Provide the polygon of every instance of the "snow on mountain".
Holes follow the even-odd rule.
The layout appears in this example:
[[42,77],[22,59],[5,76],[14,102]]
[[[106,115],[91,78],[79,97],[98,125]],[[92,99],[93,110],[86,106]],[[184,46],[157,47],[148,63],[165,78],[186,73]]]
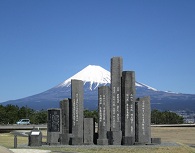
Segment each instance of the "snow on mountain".
[[[163,91],[167,93],[180,94],[181,93],[173,92],[173,91]],[[182,93],[181,94],[182,94]]]
[[136,82],[136,86],[142,87],[146,87],[146,88],[154,91],[158,91],[158,90],[145,84]]
[[92,90],[92,85],[95,84],[96,84],[96,85],[94,89],[98,87],[100,83],[105,85],[110,83],[110,72],[99,66],[93,65],[89,65],[82,70],[77,73],[73,76],[66,80],[64,82],[57,86],[59,87],[63,87],[65,86],[69,87],[71,84],[71,79],[73,79],[82,80],[84,83],[85,85],[86,82],[90,82],[90,90]]
[[[85,85],[88,81],[90,84],[90,90],[94,90],[95,89],[101,84],[106,85],[106,84],[110,84],[111,81],[110,72],[99,66],[95,65],[89,65],[82,70],[77,73],[73,76],[69,78],[62,83],[57,86],[58,87],[65,87],[63,86],[69,87],[71,84],[71,79],[73,79],[82,80],[84,83]],[[150,89],[154,91],[158,91],[158,90],[154,88],[149,86],[142,83],[136,82],[136,86],[139,87],[144,87],[148,89]],[[93,84],[97,84],[95,86],[95,88],[92,88]]]

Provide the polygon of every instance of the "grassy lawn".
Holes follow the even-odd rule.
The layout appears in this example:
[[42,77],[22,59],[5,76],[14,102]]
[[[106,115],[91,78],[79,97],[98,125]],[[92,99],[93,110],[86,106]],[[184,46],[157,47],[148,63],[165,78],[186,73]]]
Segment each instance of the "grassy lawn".
[[[8,148],[14,148],[14,135],[10,133],[0,133],[0,145]],[[17,136],[17,142],[18,146],[24,145],[25,143],[25,145],[28,144],[28,139],[27,135],[26,137],[21,136]],[[47,136],[46,135],[46,131],[43,131],[43,136]],[[46,142],[46,138],[44,137],[43,137],[42,141],[45,142]]]
[[[110,146],[101,146],[103,147],[97,146],[78,146],[54,147],[41,147],[38,149],[43,149],[50,150],[54,153],[55,152],[74,152],[93,153],[97,153],[95,152],[102,153],[120,153],[120,152],[124,153],[128,152],[135,153],[195,153],[195,148],[192,148],[187,145],[195,145],[195,127],[152,127],[152,137],[161,137],[163,143],[164,142],[176,142],[182,145],[178,146],[132,146],[128,147],[126,146],[122,147]],[[13,148],[14,144],[14,137],[12,134],[8,133],[0,133],[0,145],[4,146],[8,148]],[[18,136],[17,138],[18,142],[18,146],[20,146],[23,144],[28,144],[28,137],[24,137]],[[44,136],[46,136],[46,131],[42,131],[43,135]],[[46,138],[44,137],[43,142],[46,142]]]
[[[9,133],[0,133],[0,145],[3,146],[7,147],[8,148],[13,148],[14,144],[14,135],[13,135]],[[18,144],[26,144],[28,141],[28,137],[17,137],[17,140]]]

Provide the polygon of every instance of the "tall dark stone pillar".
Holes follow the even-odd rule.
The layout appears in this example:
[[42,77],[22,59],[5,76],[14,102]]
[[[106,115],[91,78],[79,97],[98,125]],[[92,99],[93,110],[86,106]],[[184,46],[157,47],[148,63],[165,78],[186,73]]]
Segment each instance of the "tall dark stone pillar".
[[48,109],[48,117],[47,132],[47,142],[49,145],[53,145],[60,144],[59,138],[60,140],[60,135],[62,132],[62,124],[61,109]]
[[109,130],[110,132],[110,88],[107,86],[102,86],[98,88],[98,112],[99,116],[98,129],[98,137],[97,144],[100,145],[108,145],[109,143],[108,136],[107,138],[108,132]]
[[145,97],[141,98],[138,98],[136,101],[136,130],[135,128],[136,136],[136,142],[139,144],[150,144],[151,142],[151,112],[150,97]]
[[113,140],[113,144],[116,145],[121,145],[122,138],[121,123],[121,81],[123,65],[123,61],[121,57],[113,57],[111,60],[111,128]]
[[70,138],[69,137],[70,129],[72,122],[72,115],[70,110],[72,109],[71,106],[71,99],[65,99],[61,101],[60,102],[60,106],[62,113],[62,130],[61,139],[60,137],[61,144],[66,145],[70,144],[69,143]]
[[71,144],[75,145],[79,145],[83,144],[83,97],[84,93],[83,86],[83,81],[79,80],[71,80],[71,86],[72,92],[71,90],[72,104],[72,136],[73,136],[71,140]]
[[123,145],[133,145],[135,141],[135,96],[136,92],[135,85],[135,72],[133,71],[123,71],[122,74],[122,94],[121,111],[121,126],[123,137]]

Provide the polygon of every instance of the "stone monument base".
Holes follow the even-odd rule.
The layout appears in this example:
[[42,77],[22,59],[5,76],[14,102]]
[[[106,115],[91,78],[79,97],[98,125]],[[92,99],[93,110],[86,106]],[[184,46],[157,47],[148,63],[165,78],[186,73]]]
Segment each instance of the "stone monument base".
[[71,143],[70,141],[71,145],[83,145],[83,138],[78,137],[74,137],[70,139]]
[[48,132],[47,135],[47,144],[50,145],[59,145],[60,143],[59,139],[60,141],[59,132]]
[[123,136],[123,139],[122,144],[125,145],[134,145],[135,141],[135,137],[125,136]]
[[113,145],[113,135],[112,131],[107,131],[108,144],[111,145]]
[[70,141],[69,134],[60,134],[60,144],[65,145],[69,145],[70,143]]
[[135,142],[134,145],[145,145],[147,143]]
[[112,131],[113,141],[113,145],[121,145],[122,139],[122,131]]
[[84,142],[86,143],[82,143],[85,145],[94,145],[94,143]]
[[108,139],[97,139],[97,145],[108,145]]
[[161,144],[161,138],[151,138],[151,143],[154,144]]

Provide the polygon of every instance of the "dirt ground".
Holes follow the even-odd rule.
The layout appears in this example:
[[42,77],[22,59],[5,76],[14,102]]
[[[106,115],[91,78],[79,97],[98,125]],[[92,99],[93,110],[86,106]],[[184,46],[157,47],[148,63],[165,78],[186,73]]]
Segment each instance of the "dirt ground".
[[190,145],[194,145],[195,147],[195,127],[153,127],[151,128],[152,136],[153,137],[160,137],[162,142],[176,142],[185,144]]

